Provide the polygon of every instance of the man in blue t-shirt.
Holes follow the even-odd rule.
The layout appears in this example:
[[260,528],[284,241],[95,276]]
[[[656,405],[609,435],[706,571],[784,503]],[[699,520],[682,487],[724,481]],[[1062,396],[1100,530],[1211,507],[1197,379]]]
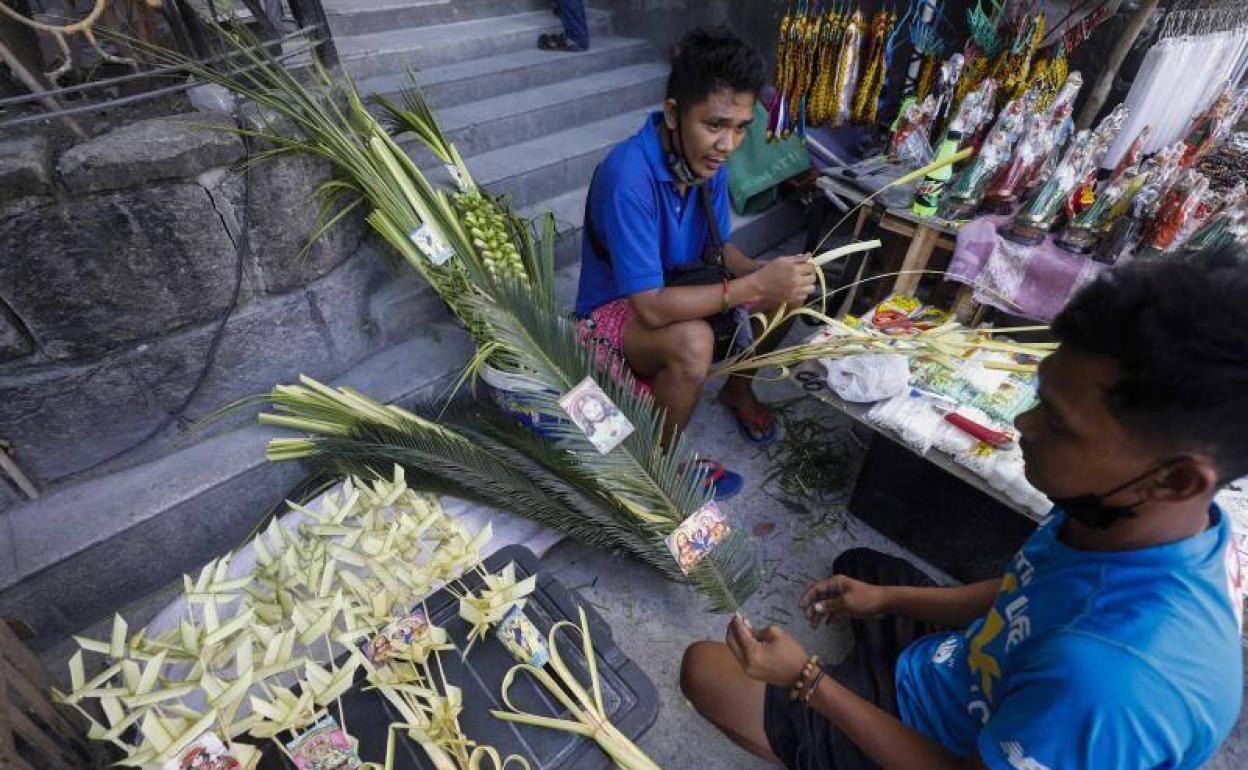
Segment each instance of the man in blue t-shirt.
[[1196,770],[1210,758],[1235,723],[1244,691],[1241,639],[1244,581],[1228,517],[1212,500],[1221,485],[1248,473],[1248,255],[1239,246],[1218,251],[1137,262],[1107,272],[1075,296],[1052,325],[1061,346],[1040,366],[1039,405],[1017,419],[1028,480],[1056,503],[1052,513],[1009,562],[1002,577],[968,586],[937,587],[902,561],[858,548],[838,558],[833,577],[810,586],[798,602],[811,621],[851,618],[856,645],[850,659],[827,670],[775,625],[757,632],[734,618],[725,644],[702,642],[688,648],[682,667],[682,688],[698,710],[748,751],[789,768],[845,770],[849,768],[1039,770]]
[[[803,303],[815,286],[815,269],[807,256],[783,257],[764,263],[749,258],[729,242],[714,249],[714,232],[726,239],[730,230],[727,160],[739,145],[753,119],[755,97],[763,82],[763,65],[758,53],[723,29],[691,31],[676,47],[662,111],[651,114],[636,135],[615,146],[594,174],[587,203],[576,311],[582,338],[596,343],[600,356],[620,356],[665,413],[665,441],[687,426],[716,353],[716,323],[720,340],[733,340],[735,309],[766,312]],[[771,414],[757,401],[747,377],[731,377],[718,397],[734,413],[747,440],[767,444],[777,437]],[[712,264],[694,286],[673,277],[721,252],[725,274]],[[719,498],[740,487],[740,477],[717,467],[711,474]],[[773,345],[782,334],[772,334],[766,342]]]

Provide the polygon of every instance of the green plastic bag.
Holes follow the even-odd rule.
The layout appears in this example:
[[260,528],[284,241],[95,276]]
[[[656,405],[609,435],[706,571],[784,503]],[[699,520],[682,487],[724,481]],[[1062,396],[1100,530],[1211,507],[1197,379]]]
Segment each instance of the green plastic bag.
[[755,117],[738,149],[730,156],[728,164],[728,180],[731,203],[736,212],[743,215],[760,212],[773,204],[777,197],[777,187],[780,183],[809,169],[811,160],[800,139],[795,136],[768,144],[766,136],[768,113],[760,103],[755,103]]

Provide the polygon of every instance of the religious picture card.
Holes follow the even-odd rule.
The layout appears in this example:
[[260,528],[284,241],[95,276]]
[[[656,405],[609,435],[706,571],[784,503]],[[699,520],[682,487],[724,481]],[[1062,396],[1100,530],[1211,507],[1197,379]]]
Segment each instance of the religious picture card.
[[501,621],[495,632],[498,639],[518,662],[539,668],[543,667],[549,659],[549,651],[538,629],[524,613],[521,605],[517,604],[511,608]]
[[440,266],[446,263],[453,255],[453,250],[427,222],[409,232],[409,238],[434,265]]
[[164,764],[163,770],[241,770],[241,765],[228,751],[226,747],[217,735],[211,732],[206,732],[200,736],[177,755]]
[[559,400],[560,405],[601,454],[607,454],[634,432],[634,427],[592,378],[587,377]]
[[674,530],[666,539],[667,546],[683,572],[687,575],[698,565],[731,530],[727,521],[715,502],[710,501],[691,515]]
[[413,641],[418,640],[428,632],[430,625],[424,610],[419,608],[409,614],[391,621],[388,625],[366,643],[363,650],[366,657],[375,665],[382,665],[409,647]]
[[288,744],[287,748],[298,770],[360,770],[363,764],[346,734],[342,731],[334,717],[327,714]]

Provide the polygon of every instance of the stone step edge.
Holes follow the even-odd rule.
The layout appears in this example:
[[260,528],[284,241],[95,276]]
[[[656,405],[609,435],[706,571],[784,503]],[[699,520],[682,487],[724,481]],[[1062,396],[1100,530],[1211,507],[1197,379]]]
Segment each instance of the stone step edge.
[[[51,545],[37,530],[49,526],[56,527],[55,550],[48,550],[37,564],[21,565],[14,563],[12,549],[0,548],[0,595],[45,570],[160,515],[179,503],[207,493],[268,462],[263,451],[269,439],[293,433],[254,423],[201,441],[147,463],[67,486],[0,512],[2,526],[16,547],[21,539]],[[428,345],[444,346],[423,334],[376,352],[334,380],[332,384],[349,384],[386,403],[402,400],[442,379],[451,379],[470,352],[465,345],[462,359],[435,377],[369,377],[369,369],[396,369],[394,361],[423,361],[412,373],[428,370]],[[75,526],[74,517],[123,524],[104,531],[89,526]],[[463,332],[452,322],[430,325],[435,335],[462,336]],[[138,491],[121,501],[107,491],[124,488]],[[100,500],[109,503],[102,509]],[[171,489],[177,496],[170,500]]]
[[[341,58],[345,61],[372,56],[416,51],[431,44],[462,45],[469,40],[489,39],[499,33],[500,20],[513,19],[518,22],[515,28],[505,30],[510,34],[531,33],[535,35],[543,31],[559,28],[559,20],[550,14],[539,10],[520,13],[398,30],[338,36],[336,42]],[[587,9],[587,21],[591,29],[600,29],[611,22],[610,11]],[[387,41],[405,31],[405,47],[376,49],[367,46],[371,42]]]
[[[547,63],[559,62],[574,54],[561,54],[524,49],[477,59],[436,66],[414,72],[418,85],[426,90],[446,86],[450,84],[520,70],[526,70]],[[389,96],[400,93],[408,84],[405,73],[392,73],[360,79],[356,83],[357,90],[364,95],[379,94]],[[647,40],[639,38],[610,35],[599,38],[589,51],[574,55],[580,57],[592,57],[596,55],[610,55],[629,48],[650,46]],[[529,61],[534,53],[543,54],[543,61],[534,62]]]

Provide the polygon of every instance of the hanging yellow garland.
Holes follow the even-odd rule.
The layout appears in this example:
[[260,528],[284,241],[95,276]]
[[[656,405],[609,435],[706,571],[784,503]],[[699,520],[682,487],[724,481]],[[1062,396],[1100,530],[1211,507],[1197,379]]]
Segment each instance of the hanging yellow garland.
[[884,63],[885,50],[890,30],[890,14],[880,11],[873,19],[871,25],[871,39],[867,61],[867,68],[857,89],[851,119],[856,124],[868,126],[874,124],[879,96],[882,89],[884,77]]
[[932,55],[928,55],[924,57],[916,85],[916,92],[915,96],[916,102],[922,102],[932,91],[935,81],[936,73],[939,61],[939,57]]
[[809,118],[811,125],[826,125],[832,118],[833,91],[836,66],[837,48],[840,39],[842,20],[841,15],[830,10],[826,15],[818,55],[818,70],[811,91],[811,100],[813,105]]

